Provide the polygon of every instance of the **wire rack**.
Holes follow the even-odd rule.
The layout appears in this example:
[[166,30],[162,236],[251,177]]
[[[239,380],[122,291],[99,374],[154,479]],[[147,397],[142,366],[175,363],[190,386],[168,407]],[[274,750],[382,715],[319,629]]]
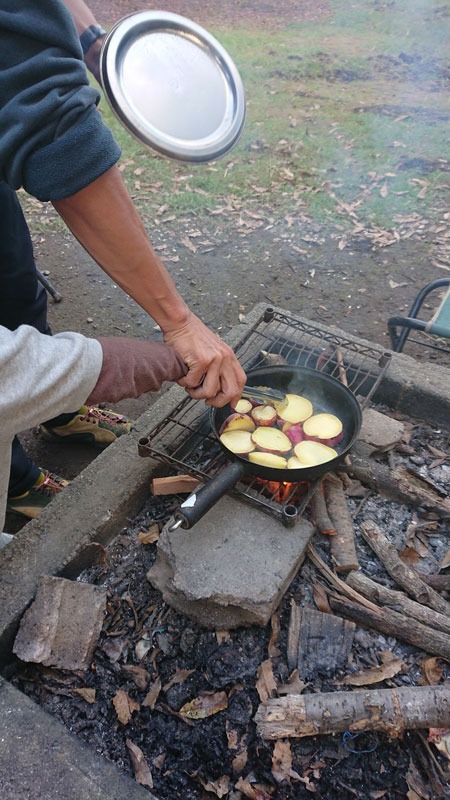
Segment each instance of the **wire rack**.
[[[245,369],[284,363],[294,366],[304,366],[321,371],[346,384],[358,399],[362,407],[366,406],[380,383],[390,363],[391,354],[376,346],[337,334],[328,329],[324,330],[290,314],[267,308],[256,322],[250,326],[235,349],[236,355]],[[171,467],[174,474],[189,474],[206,483],[230,462],[211,429],[209,408],[187,397],[175,407],[139,441],[139,452],[141,456],[154,458],[158,463]],[[236,484],[231,494],[273,516],[278,517],[284,525],[292,525],[306,507],[316,484],[283,483],[279,484],[262,480],[253,476],[247,476]]]

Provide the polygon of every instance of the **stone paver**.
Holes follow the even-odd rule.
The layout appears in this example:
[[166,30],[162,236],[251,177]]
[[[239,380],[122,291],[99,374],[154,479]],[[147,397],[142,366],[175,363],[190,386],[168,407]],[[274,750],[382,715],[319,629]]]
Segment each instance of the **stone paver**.
[[13,652],[23,661],[32,662],[69,670],[86,670],[91,660],[101,632],[106,608],[106,590],[95,586],[51,576],[42,576],[38,586],[35,600],[22,618],[14,644]]

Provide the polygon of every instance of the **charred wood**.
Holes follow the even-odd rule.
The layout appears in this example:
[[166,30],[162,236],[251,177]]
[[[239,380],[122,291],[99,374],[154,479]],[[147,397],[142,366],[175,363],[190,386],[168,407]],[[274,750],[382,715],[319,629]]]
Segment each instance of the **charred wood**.
[[401,465],[390,469],[387,465],[368,457],[366,449],[359,444],[352,450],[352,464],[341,466],[340,470],[349,473],[363,484],[376,491],[384,497],[395,502],[418,507],[422,507],[435,511],[441,516],[446,517],[450,516],[450,498],[443,497],[441,492],[437,491],[425,480],[411,473]]
[[436,611],[450,617],[450,604],[422,580],[416,572],[401,560],[395,547],[388,540],[377,525],[372,520],[365,520],[361,525],[361,532],[364,539],[369,544],[385,567],[390,576],[412,597],[418,602],[428,606]]
[[304,695],[289,695],[282,698],[274,698],[259,706],[255,717],[259,734],[266,740],[312,736],[346,731],[380,731],[392,738],[401,736],[405,730],[438,727],[447,728],[450,724],[450,686],[441,686],[400,687],[392,689],[364,690],[344,692],[319,693]]
[[354,632],[356,626],[352,623],[330,614],[306,607],[300,610],[300,625],[297,657],[299,677],[307,680],[319,674],[327,674],[345,666],[352,647]]
[[330,607],[338,614],[359,624],[364,627],[377,630],[386,635],[395,637],[423,650],[428,653],[448,659],[450,658],[450,635],[431,628],[416,620],[412,625],[411,618],[389,608],[379,608],[376,613],[360,605],[336,596],[329,596]]
[[441,631],[450,635],[450,619],[448,616],[435,611],[424,605],[412,600],[403,593],[388,588],[374,581],[360,572],[352,571],[347,576],[347,582],[351,587],[370,599],[378,602],[398,612],[415,619],[430,627]]

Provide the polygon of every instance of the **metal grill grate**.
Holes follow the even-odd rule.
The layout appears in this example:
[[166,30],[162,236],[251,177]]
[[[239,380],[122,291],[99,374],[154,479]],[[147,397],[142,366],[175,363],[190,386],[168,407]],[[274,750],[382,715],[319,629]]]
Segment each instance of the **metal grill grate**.
[[[328,330],[323,330],[284,312],[267,308],[260,318],[247,332],[235,350],[240,362],[246,370],[277,363],[308,367],[320,370],[345,383],[358,398],[363,408],[367,404],[389,366],[391,355],[380,348],[343,337]],[[209,409],[188,397],[179,404],[138,443],[140,456],[151,457],[173,469],[176,474],[191,474],[204,483],[214,477],[229,461],[211,430]],[[316,485],[288,484],[273,484],[248,475],[234,487],[232,494],[274,516],[279,517],[284,524],[293,524],[297,516],[302,514]]]

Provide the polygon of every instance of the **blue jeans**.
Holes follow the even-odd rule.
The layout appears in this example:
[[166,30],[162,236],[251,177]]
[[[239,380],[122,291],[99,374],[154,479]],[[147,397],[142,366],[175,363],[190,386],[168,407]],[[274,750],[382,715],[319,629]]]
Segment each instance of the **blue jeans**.
[[[51,330],[47,320],[47,293],[38,280],[30,233],[19,202],[15,193],[6,183],[0,181],[0,324],[10,330],[14,330],[22,324],[27,324],[46,334],[51,335]],[[28,490],[39,476],[40,470],[27,455],[17,437],[13,440],[10,479],[8,492],[12,497]],[[68,422],[74,416],[75,412],[50,421],[54,424]]]

